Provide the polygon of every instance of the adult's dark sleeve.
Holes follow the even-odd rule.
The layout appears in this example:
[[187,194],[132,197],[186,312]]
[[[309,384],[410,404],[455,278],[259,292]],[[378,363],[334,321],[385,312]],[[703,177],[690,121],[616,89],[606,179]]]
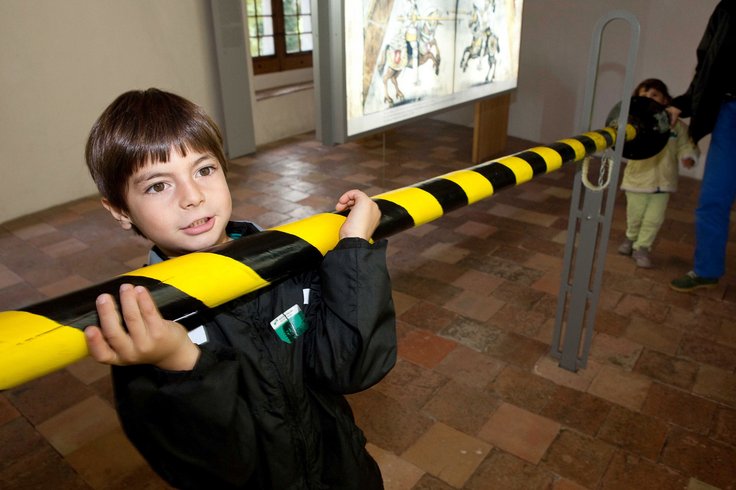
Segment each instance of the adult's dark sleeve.
[[683,95],[674,98],[670,104],[681,110],[681,116],[694,118],[690,126],[691,133],[696,141],[712,131],[719,108],[725,93],[736,89],[736,79],[732,65],[736,47],[736,2],[730,0],[719,3],[710,18],[696,51],[697,61],[695,72],[687,90]]
[[397,346],[394,308],[391,291],[391,285],[386,263],[386,240],[371,245],[368,241],[358,238],[348,238],[340,241],[337,247],[326,255],[320,269],[319,278],[311,286],[315,304],[309,311],[308,317],[311,327],[305,335],[307,367],[308,371],[322,386],[336,393],[352,393],[366,389],[381,380],[395,364]]
[[234,352],[224,347],[209,347],[205,344],[201,348],[201,355],[194,369],[189,372],[167,372],[148,365],[112,368],[118,414],[127,436],[155,471],[169,483],[178,488],[244,488],[258,463],[252,418],[244,400],[238,396],[239,371]]

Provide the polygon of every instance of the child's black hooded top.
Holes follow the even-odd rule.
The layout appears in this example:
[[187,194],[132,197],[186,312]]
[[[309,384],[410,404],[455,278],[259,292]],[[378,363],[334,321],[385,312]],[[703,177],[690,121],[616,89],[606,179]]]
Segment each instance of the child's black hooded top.
[[[118,414],[127,435],[157,473],[175,487],[217,489],[242,488],[305,489],[309,488],[368,489],[383,488],[379,469],[365,449],[365,439],[342,395],[363,390],[380,381],[394,365],[396,358],[395,318],[385,257],[385,242],[372,245],[359,238],[344,239],[325,258],[318,269],[288,279],[211,310],[197,320],[205,327],[196,331],[202,354],[191,372],[169,372],[147,365],[112,368]],[[280,337],[270,323],[296,304],[303,313],[307,330]],[[256,230],[252,225],[242,224],[246,233]]]

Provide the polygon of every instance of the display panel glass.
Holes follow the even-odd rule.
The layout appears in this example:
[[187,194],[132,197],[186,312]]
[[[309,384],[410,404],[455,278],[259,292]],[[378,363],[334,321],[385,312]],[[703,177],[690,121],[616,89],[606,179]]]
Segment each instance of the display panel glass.
[[346,128],[348,137],[368,132],[406,120],[511,90],[517,85],[522,7],[523,0],[350,0],[343,3],[346,106]]

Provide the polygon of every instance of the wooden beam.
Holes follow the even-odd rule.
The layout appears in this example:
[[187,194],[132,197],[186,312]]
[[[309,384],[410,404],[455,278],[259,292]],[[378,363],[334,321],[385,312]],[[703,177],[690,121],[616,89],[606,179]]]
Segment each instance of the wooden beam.
[[510,94],[506,93],[498,96],[482,100],[475,103],[474,126],[472,157],[472,163],[482,163],[499,154],[504,150],[507,139],[508,118],[510,99]]

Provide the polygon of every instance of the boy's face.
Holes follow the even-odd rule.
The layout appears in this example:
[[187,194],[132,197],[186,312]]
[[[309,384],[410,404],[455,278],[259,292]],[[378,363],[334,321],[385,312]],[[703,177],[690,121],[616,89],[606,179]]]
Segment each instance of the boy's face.
[[663,105],[667,105],[667,101],[663,93],[658,90],[654,88],[650,88],[646,89],[640,89],[639,94],[637,95],[650,98]]
[[200,250],[228,241],[225,229],[231,215],[232,205],[230,193],[222,167],[215,157],[189,150],[185,157],[172,149],[167,163],[149,163],[134,173],[127,181],[126,201],[129,211],[124,212],[112,206],[103,198],[103,205],[120,223],[124,229],[130,229],[134,224],[142,234],[154,242],[169,258]]

